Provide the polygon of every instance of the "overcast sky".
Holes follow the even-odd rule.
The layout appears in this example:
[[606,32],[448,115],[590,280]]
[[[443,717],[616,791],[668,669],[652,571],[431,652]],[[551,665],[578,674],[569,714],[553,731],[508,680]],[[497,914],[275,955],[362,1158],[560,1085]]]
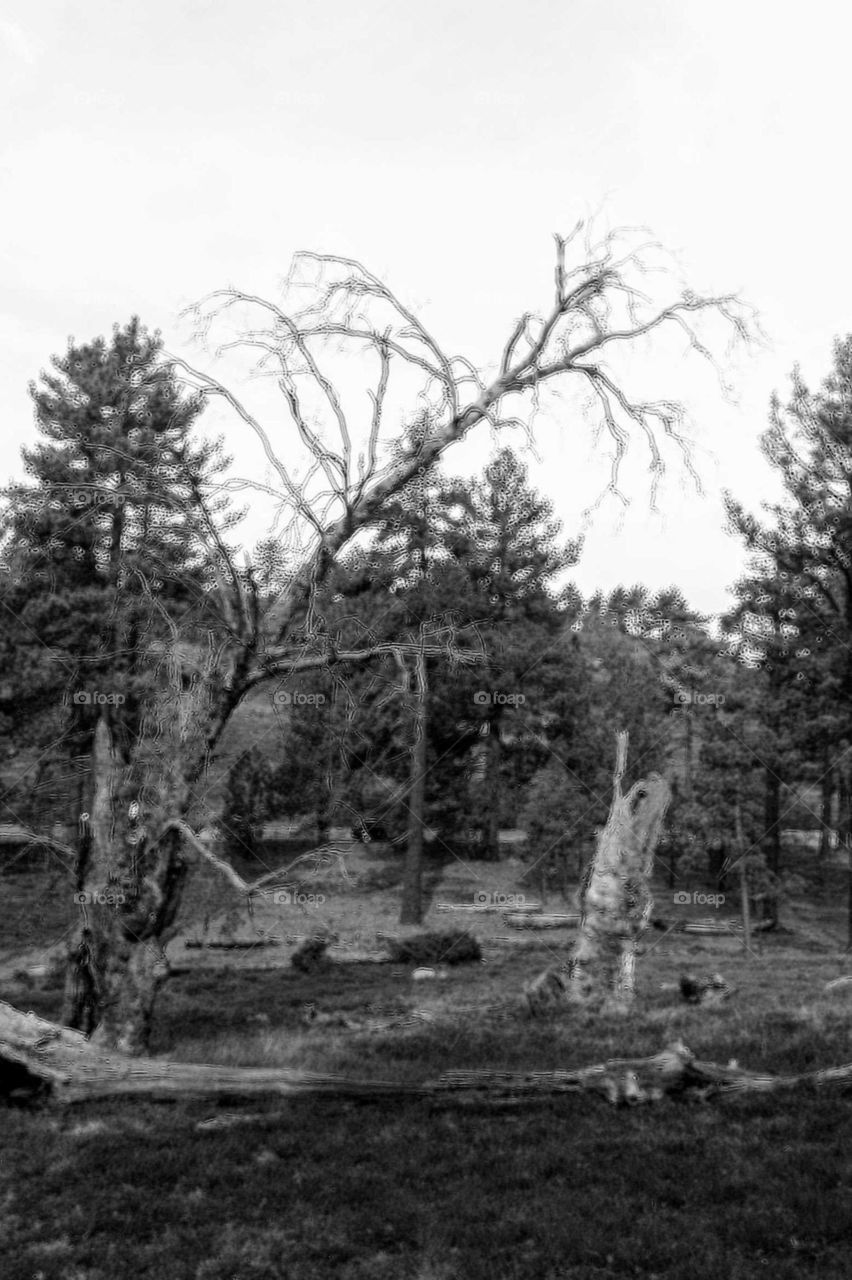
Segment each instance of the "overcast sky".
[[[6,0],[0,20],[3,217],[0,380],[4,420],[0,477],[19,475],[19,447],[36,439],[26,385],[73,336],[86,341],[136,313],[175,350],[192,356],[181,308],[210,289],[231,284],[272,297],[295,249],[308,248],[357,257],[416,308],[445,348],[486,366],[495,360],[520,311],[546,307],[552,292],[552,235],[600,208],[603,225],[647,223],[676,254],[692,287],[700,292],[737,290],[759,309],[771,346],[732,367],[738,403],[728,403],[699,364],[688,381],[661,356],[650,365],[658,395],[683,394],[691,409],[705,498],[697,496],[674,453],[654,514],[641,441],[621,483],[632,503],[626,512],[612,499],[597,509],[575,579],[583,591],[642,581],[654,588],[676,582],[695,606],[712,613],[728,604],[726,589],[743,567],[742,551],[723,531],[719,492],[727,486],[756,507],[776,486],[756,447],[773,387],[783,392],[794,360],[815,383],[827,372],[833,338],[852,331],[852,242],[848,229],[848,66],[850,21],[837,4],[715,0],[529,0],[522,6],[327,0],[322,6],[265,0],[151,0],[146,4]],[[594,444],[593,422],[574,414],[544,422],[530,470],[571,535],[600,484],[604,439]],[[487,432],[446,462],[450,471],[484,463],[492,444]],[[236,429],[228,442],[243,473],[261,465]]]

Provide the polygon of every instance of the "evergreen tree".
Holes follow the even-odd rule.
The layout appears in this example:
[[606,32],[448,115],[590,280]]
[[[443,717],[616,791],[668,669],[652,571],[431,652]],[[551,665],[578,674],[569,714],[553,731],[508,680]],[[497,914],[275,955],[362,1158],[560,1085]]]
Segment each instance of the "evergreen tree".
[[279,806],[277,780],[274,769],[266,757],[257,747],[253,747],[239,758],[229,771],[221,819],[226,853],[232,859],[257,859],[261,853],[260,841],[263,825],[274,816]]
[[[169,633],[167,618],[194,618],[199,631],[221,624],[211,613],[206,592],[212,570],[200,551],[198,530],[216,519],[223,530],[234,520],[216,494],[216,478],[226,464],[218,444],[196,443],[191,434],[201,406],[195,398],[185,396],[162,356],[162,341],[133,318],[124,328],[115,327],[111,341],[73,342],[29,388],[42,441],[22,453],[28,481],[8,486],[2,525],[3,573],[0,594],[6,624],[0,639],[0,657],[9,675],[0,704],[5,730],[14,743],[28,739],[36,749],[61,736],[64,750],[53,754],[48,772],[67,774],[67,759],[85,762],[97,716],[108,713],[126,749],[138,730],[139,708],[151,678],[146,652],[152,641]],[[46,777],[45,788],[56,788],[57,807],[85,808],[85,767],[76,768],[75,797],[60,779]]]
[[560,523],[552,518],[552,505],[530,486],[526,468],[511,449],[504,446],[486,468],[483,478],[456,494],[463,516],[455,522],[450,550],[469,583],[469,609],[488,655],[487,665],[476,670],[477,698],[482,746],[476,820],[480,830],[482,857],[499,857],[498,832],[501,822],[517,817],[522,790],[539,761],[531,745],[540,734],[546,709],[543,691],[548,682],[547,669],[553,661],[553,645],[565,622],[553,591],[553,578],[578,559],[579,543],[559,544]]
[[[779,796],[791,764],[837,783],[841,798],[841,830],[847,838],[852,832],[852,770],[848,761],[852,737],[848,730],[852,700],[852,336],[835,343],[833,370],[816,393],[806,386],[797,369],[793,372],[791,397],[784,408],[776,395],[771,402],[769,426],[762,439],[762,452],[784,482],[785,498],[778,504],[764,504],[765,519],[760,521],[729,495],[727,501],[730,524],[752,554],[750,573],[738,586],[741,643],[765,672],[768,690],[764,755],[767,764],[764,845],[770,871],[777,870],[781,813]],[[850,873],[849,934],[852,942],[852,877]]]

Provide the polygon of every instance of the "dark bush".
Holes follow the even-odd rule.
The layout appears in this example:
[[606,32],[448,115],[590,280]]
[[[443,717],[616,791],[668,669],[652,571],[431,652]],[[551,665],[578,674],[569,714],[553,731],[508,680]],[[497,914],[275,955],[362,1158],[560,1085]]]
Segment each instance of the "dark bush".
[[462,931],[426,932],[404,940],[388,939],[388,945],[393,962],[417,965],[432,965],[439,964],[454,965],[482,960],[482,952],[478,940],[470,934]]
[[328,941],[322,938],[309,938],[292,954],[291,965],[298,971],[305,974],[314,974],[328,969],[332,963],[326,952]]

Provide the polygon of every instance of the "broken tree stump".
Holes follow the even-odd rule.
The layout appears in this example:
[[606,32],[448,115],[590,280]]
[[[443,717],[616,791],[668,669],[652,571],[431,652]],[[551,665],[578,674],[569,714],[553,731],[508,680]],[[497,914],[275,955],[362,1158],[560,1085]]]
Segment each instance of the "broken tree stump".
[[538,977],[525,991],[531,1009],[536,1012],[545,993],[548,1003],[564,1001],[589,1005],[613,1001],[621,1008],[633,1000],[636,947],[650,920],[653,903],[649,887],[654,854],[670,797],[669,784],[656,773],[637,783],[624,796],[621,785],[626,766],[628,733],[617,734],[617,754],[613,785],[613,799],[607,823],[599,835],[593,861],[587,875],[582,897],[580,926],[570,961],[564,969],[550,971],[550,978]]

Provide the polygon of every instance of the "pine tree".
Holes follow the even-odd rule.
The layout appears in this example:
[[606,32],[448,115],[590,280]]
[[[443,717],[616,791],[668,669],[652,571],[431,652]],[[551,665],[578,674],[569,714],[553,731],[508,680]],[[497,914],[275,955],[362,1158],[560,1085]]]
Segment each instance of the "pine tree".
[[27,819],[39,825],[86,809],[87,758],[97,717],[107,713],[126,749],[138,731],[139,709],[151,678],[145,654],[153,641],[170,633],[167,620],[195,618],[197,627],[218,626],[205,591],[211,571],[200,550],[198,528],[215,519],[223,531],[234,519],[216,493],[216,478],[227,463],[217,443],[196,443],[191,436],[201,404],[183,393],[162,355],[162,341],[134,318],[123,328],[115,326],[111,341],[73,342],[30,387],[38,430],[44,439],[22,453],[27,479],[4,490],[1,597],[5,622],[0,641],[0,658],[8,675],[0,699],[1,724],[15,751],[30,743],[35,758],[46,742],[61,739],[62,747],[50,753],[35,791],[31,774],[12,802],[25,806]]
[[[770,405],[770,424],[762,439],[763,454],[780,475],[786,493],[783,502],[765,505],[766,519],[760,520],[728,495],[729,522],[753,555],[749,574],[738,586],[742,642],[767,675],[773,712],[767,718],[765,844],[770,871],[778,862],[780,819],[778,796],[787,758],[810,759],[815,774],[836,778],[842,798],[841,825],[845,837],[852,833],[852,770],[848,763],[850,711],[852,707],[852,336],[835,343],[833,369],[819,391],[810,391],[795,368],[791,396],[784,408],[776,395]],[[849,939],[852,946],[852,876],[850,872],[849,899]]]
[[504,446],[486,468],[483,479],[458,494],[465,518],[456,522],[451,550],[470,582],[471,608],[488,655],[488,667],[477,672],[483,771],[479,788],[478,824],[482,833],[482,857],[499,857],[498,829],[508,815],[503,797],[513,796],[512,807],[518,809],[520,790],[531,775],[531,760],[525,748],[529,730],[540,731],[538,717],[543,709],[542,687],[554,640],[565,623],[553,592],[553,578],[578,559],[579,543],[559,544],[560,523],[552,518],[552,505],[530,486],[526,468],[511,449]]
[[274,816],[279,800],[275,772],[269,761],[256,746],[241,756],[229,770],[221,819],[226,853],[231,860],[256,859],[260,856],[260,840],[264,823]]

